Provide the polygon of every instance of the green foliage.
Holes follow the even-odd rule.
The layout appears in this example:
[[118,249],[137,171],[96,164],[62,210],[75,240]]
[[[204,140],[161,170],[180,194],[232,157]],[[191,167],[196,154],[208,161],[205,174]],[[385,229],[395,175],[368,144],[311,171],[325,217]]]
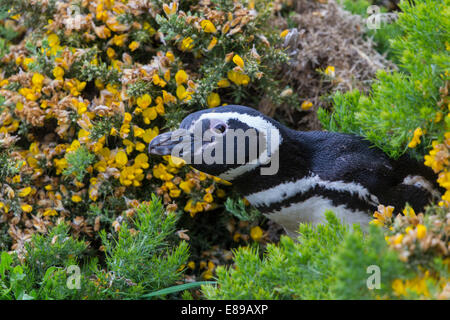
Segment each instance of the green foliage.
[[396,24],[402,32],[392,40],[392,46],[401,65],[402,71],[390,73],[380,71],[372,87],[372,93],[367,97],[354,92],[343,94],[339,93],[334,97],[335,108],[333,113],[327,115],[324,111],[320,111],[320,119],[324,127],[328,130],[348,132],[363,135],[393,157],[399,157],[408,150],[407,146],[413,135],[414,130],[419,127],[426,130],[427,135],[415,153],[422,156],[429,147],[431,143],[444,129],[444,122],[436,123],[432,121],[439,112],[449,112],[441,109],[438,103],[440,96],[439,90],[449,78],[450,55],[446,49],[446,44],[450,43],[449,0],[434,1],[426,0],[419,0],[413,5],[405,0],[400,4],[402,11]]
[[78,148],[74,151],[67,154],[66,156],[68,168],[63,171],[63,175],[67,176],[74,175],[78,181],[83,181],[84,177],[86,173],[86,169],[92,164],[95,159],[95,155],[90,153],[86,147],[83,146]]
[[[408,277],[408,272],[405,265],[399,259],[398,254],[389,248],[384,235],[383,229],[375,226],[370,226],[369,235],[365,239],[359,231],[350,233],[346,236],[339,249],[333,258],[333,264],[336,275],[336,281],[332,287],[335,297],[339,299],[373,299],[387,295],[391,295],[391,284],[394,279]],[[380,269],[380,279],[379,288],[368,289],[368,278],[377,271],[370,271],[371,266]]]
[[[373,299],[383,297],[394,297],[391,286],[393,280],[411,278],[412,274],[407,269],[405,264],[401,262],[397,253],[389,248],[382,228],[371,226],[366,235],[356,226],[351,230],[342,224],[332,212],[326,212],[327,223],[315,227],[305,224],[300,225],[297,242],[284,235],[278,245],[270,244],[261,259],[257,249],[247,247],[238,249],[235,253],[235,267],[228,269],[221,267],[217,268],[217,286],[209,284],[202,287],[203,292],[208,299]],[[368,284],[377,286],[377,281],[371,282],[370,276],[374,274],[370,267],[378,267],[380,271],[380,280],[379,287],[369,288]]]
[[371,5],[373,1],[363,0],[339,0],[339,3],[348,11],[354,14],[359,14],[357,15],[365,16],[367,12],[367,8]]
[[333,104],[334,108],[332,113],[322,108],[318,108],[317,115],[319,120],[326,129],[330,131],[347,133],[362,134],[360,127],[357,126],[356,115],[357,109],[360,99],[364,97],[358,90],[355,90],[347,93],[336,92],[333,97]]
[[207,285],[202,287],[203,292],[208,299],[326,299],[331,298],[329,288],[335,277],[335,273],[330,263],[332,255],[339,247],[344,236],[348,231],[331,212],[326,212],[327,223],[316,227],[305,224],[301,225],[299,230],[300,234],[297,242],[286,236],[282,236],[279,245],[269,244],[263,258],[260,258],[258,250],[254,248],[242,247],[235,251],[235,267],[228,269],[221,266],[217,268],[217,280],[218,286]]
[[[61,223],[49,230],[48,234],[35,234],[29,243],[25,244],[24,256],[20,259],[16,254],[12,255],[2,251],[0,259],[0,299],[95,299],[118,298],[137,298],[147,293],[146,298],[155,297],[188,289],[193,286],[169,287],[180,278],[182,270],[181,266],[188,259],[188,246],[185,241],[173,246],[173,236],[177,217],[174,213],[166,214],[160,201],[153,194],[151,203],[141,205],[137,210],[134,220],[123,223],[116,237],[104,232],[100,235],[107,255],[104,268],[96,259],[88,258],[88,245],[84,241],[75,239],[69,235],[70,225]],[[80,267],[79,288],[71,287],[72,275],[71,266]]]
[[44,5],[40,2],[31,2],[27,0],[0,0],[0,8],[8,8],[8,16],[13,16],[19,14],[26,14],[25,25],[26,27],[30,27],[35,26],[46,23],[48,19],[55,9],[56,0],[50,0],[45,2],[49,5]]
[[6,151],[2,151],[1,148],[1,144],[0,147],[0,183],[4,182],[6,177],[11,177],[18,173],[19,169]]
[[37,278],[42,278],[50,267],[66,267],[73,264],[78,261],[88,245],[82,241],[76,240],[69,236],[70,225],[60,223],[52,229],[50,231],[47,235],[37,234],[33,235],[33,241],[25,244],[26,256],[26,260],[29,265],[32,272]]
[[67,285],[69,266],[78,266],[82,261],[81,257],[87,246],[83,241],[73,239],[69,235],[69,226],[65,224],[61,223],[49,231],[48,235],[41,235],[35,234],[30,242],[25,245],[26,253],[21,261],[16,255],[11,255],[6,252],[1,252],[0,269],[0,299],[17,299],[21,300],[40,299],[80,299],[84,297],[97,298],[97,293],[93,283],[86,277],[87,269],[80,272],[80,289],[72,288]]
[[[395,62],[397,62],[396,56],[393,54],[391,46],[390,40],[399,35],[400,35],[400,30],[396,23],[382,23],[379,29],[365,29],[365,37],[372,38],[375,44],[375,48],[381,53],[387,55],[387,57]],[[359,0],[340,0],[340,3],[346,10],[351,12],[351,13],[359,15],[366,19],[369,18],[368,10],[369,6],[374,5],[378,5],[377,1]],[[387,10],[382,6],[379,5],[380,13],[386,13]]]
[[153,194],[152,201],[147,205],[142,206],[137,209],[137,215],[133,222],[135,229],[124,221],[116,238],[110,240],[104,231],[100,235],[105,247],[107,269],[114,273],[115,277],[114,287],[120,291],[129,290],[127,294],[131,297],[137,297],[148,291],[157,290],[168,286],[180,278],[181,272],[180,267],[188,258],[188,244],[182,240],[175,248],[170,247],[169,237],[174,233],[177,217],[176,213],[165,213],[162,205]]
[[241,198],[236,199],[229,197],[224,204],[227,211],[229,212],[237,218],[242,221],[253,221],[261,215],[259,211],[255,208],[252,207],[248,208],[247,207],[243,199]]

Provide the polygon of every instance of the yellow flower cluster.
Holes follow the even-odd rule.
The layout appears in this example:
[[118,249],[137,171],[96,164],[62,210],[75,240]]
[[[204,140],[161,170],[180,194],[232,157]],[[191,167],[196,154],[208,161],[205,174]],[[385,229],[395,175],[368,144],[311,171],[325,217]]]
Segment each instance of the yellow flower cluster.
[[448,284],[448,279],[441,277],[436,277],[431,275],[429,271],[426,271],[422,274],[418,275],[414,278],[405,280],[399,279],[395,279],[392,283],[392,289],[395,295],[399,297],[411,298],[414,297],[429,299],[433,298],[429,288],[431,285],[439,287],[443,294],[438,296],[437,298],[442,299],[449,299],[448,291],[445,295],[444,290]]
[[[227,182],[192,169],[176,158],[151,156],[146,153],[148,145],[159,133],[174,127],[187,114],[196,110],[235,102],[234,92],[238,89],[247,96],[248,90],[257,90],[258,79],[268,79],[276,51],[272,41],[286,36],[287,32],[267,38],[254,13],[254,2],[235,1],[232,11],[221,11],[215,2],[193,3],[187,12],[182,11],[186,6],[177,1],[162,4],[158,1],[120,0],[65,1],[48,12],[46,24],[23,30],[19,41],[8,44],[9,50],[0,60],[0,96],[5,98],[5,108],[0,109],[0,139],[5,147],[20,141],[9,154],[20,172],[6,178],[0,190],[0,219],[9,225],[8,231],[13,241],[12,250],[21,250],[34,232],[44,232],[59,219],[71,224],[73,234],[91,237],[102,228],[120,229],[121,216],[132,216],[137,202],[146,201],[152,191],[161,197],[168,210],[181,210],[192,216],[219,207],[226,195]],[[260,227],[246,226],[239,239],[264,240],[266,235]],[[80,8],[76,23],[72,23],[68,14],[73,4]],[[112,213],[113,219],[85,214],[95,207],[98,214]],[[12,23],[18,26],[24,23],[26,14],[14,17]],[[204,278],[211,276],[214,268],[207,264]],[[211,67],[218,71],[210,74]]]
[[421,143],[420,137],[423,135],[423,130],[420,128],[416,128],[414,132],[412,140],[409,142],[408,147],[410,148],[414,148],[419,144]]
[[403,215],[400,214],[393,218],[394,208],[390,206],[387,207],[380,205],[374,215],[375,219],[372,224],[389,227],[387,228],[385,238],[390,248],[396,251],[401,261],[419,269],[417,275],[411,279],[395,279],[391,284],[394,296],[400,298],[424,298],[433,299],[437,298],[448,299],[450,296],[449,280],[445,273],[430,271],[427,259],[433,259],[437,257],[442,257],[444,261],[450,269],[450,263],[448,243],[447,239],[450,234],[450,230],[445,227],[445,220],[449,218],[439,213],[425,217],[423,213],[416,214],[411,207],[406,206],[403,211]]
[[434,172],[438,174],[438,178],[437,181],[446,191],[442,197],[442,199],[438,204],[442,206],[449,207],[450,203],[450,182],[449,163],[450,151],[449,153],[450,143],[450,132],[446,132],[444,136],[444,140],[441,144],[437,141],[432,141],[432,150],[430,150],[429,154],[425,156],[425,165],[433,169]]

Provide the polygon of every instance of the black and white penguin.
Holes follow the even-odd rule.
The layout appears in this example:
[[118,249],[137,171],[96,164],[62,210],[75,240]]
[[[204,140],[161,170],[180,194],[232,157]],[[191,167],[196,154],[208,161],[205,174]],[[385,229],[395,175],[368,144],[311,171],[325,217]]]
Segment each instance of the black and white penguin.
[[[373,213],[379,204],[391,205],[400,210],[408,203],[415,211],[421,211],[434,196],[439,196],[438,188],[434,174],[430,169],[406,156],[394,160],[362,138],[354,135],[319,131],[303,132],[293,130],[251,108],[235,105],[230,105],[200,111],[190,114],[182,121],[178,130],[161,134],[152,140],[149,146],[149,152],[153,154],[181,156],[196,169],[231,182],[234,188],[254,206],[269,218],[283,226],[289,236],[295,237],[299,223],[321,224],[325,220],[324,211],[331,210],[344,222],[351,225],[357,223],[364,227],[371,221]],[[243,133],[247,134],[242,140],[238,136]],[[258,141],[256,149],[251,147]],[[201,157],[209,154],[209,159]],[[277,164],[270,163],[276,160]]]

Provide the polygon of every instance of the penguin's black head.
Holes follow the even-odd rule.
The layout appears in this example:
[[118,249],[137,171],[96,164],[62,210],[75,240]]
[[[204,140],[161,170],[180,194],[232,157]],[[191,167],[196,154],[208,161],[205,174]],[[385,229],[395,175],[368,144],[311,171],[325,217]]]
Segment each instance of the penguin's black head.
[[274,120],[251,108],[235,105],[231,105],[198,111],[189,115],[181,122],[179,129],[159,135],[152,140],[149,146],[149,153],[160,155],[170,155],[182,158],[189,164],[199,170],[219,177],[226,180],[231,181],[247,172],[263,165],[270,164],[278,153],[279,147],[283,139],[284,127]]

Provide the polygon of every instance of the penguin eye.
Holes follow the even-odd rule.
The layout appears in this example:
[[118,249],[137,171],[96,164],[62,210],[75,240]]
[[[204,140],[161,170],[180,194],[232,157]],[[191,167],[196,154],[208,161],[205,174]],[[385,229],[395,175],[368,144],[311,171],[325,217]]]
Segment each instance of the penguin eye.
[[223,134],[226,130],[227,128],[225,124],[224,123],[220,123],[216,125],[215,125],[213,129],[215,131],[220,134]]

